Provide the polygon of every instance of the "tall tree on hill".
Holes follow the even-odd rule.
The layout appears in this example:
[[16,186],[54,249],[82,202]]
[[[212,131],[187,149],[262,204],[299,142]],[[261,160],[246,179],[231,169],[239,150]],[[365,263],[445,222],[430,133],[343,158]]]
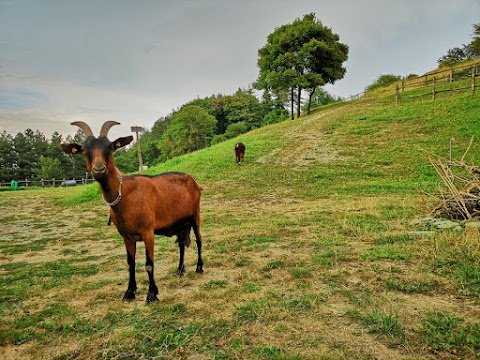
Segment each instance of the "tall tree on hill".
[[288,90],[290,94],[291,112],[292,120],[294,116],[294,103],[297,103],[297,118],[300,114],[302,91],[307,89],[309,96],[309,104],[318,87],[328,83],[332,84],[345,76],[346,70],[343,64],[348,58],[348,46],[339,41],[339,36],[333,33],[331,29],[323,25],[316,17],[314,13],[306,14],[302,19],[297,19],[291,24],[284,25],[278,28],[267,37],[267,44],[258,51],[259,57],[257,64],[261,69],[256,84],[257,89],[264,89],[275,95]]

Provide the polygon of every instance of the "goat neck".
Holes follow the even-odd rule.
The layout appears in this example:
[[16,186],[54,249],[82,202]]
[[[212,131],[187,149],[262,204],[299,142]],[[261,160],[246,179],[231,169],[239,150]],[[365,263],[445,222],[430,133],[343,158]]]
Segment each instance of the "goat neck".
[[123,184],[124,176],[117,167],[113,167],[113,169],[108,172],[108,176],[101,180],[97,180],[99,183],[102,193],[104,201],[111,207],[116,206],[120,201],[122,197],[122,188]]

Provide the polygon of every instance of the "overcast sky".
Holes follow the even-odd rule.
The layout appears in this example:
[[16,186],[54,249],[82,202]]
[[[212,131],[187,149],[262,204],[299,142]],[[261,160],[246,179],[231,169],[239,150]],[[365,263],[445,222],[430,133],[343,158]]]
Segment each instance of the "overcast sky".
[[413,73],[420,75],[437,67],[437,59],[450,49],[471,42],[473,24],[480,23],[480,0],[181,0],[0,0],[0,130],[14,135],[28,128],[39,130],[49,138],[55,130],[65,135],[74,133],[77,129],[68,124],[79,119],[89,123],[96,135],[104,121],[115,120],[122,124],[110,130],[110,139],[130,134],[130,127],[137,125],[150,128],[158,118],[166,115],[191,100],[217,94],[229,95],[252,84],[258,76],[258,50],[264,46],[268,35],[278,27],[312,12],[350,47],[345,78],[326,88],[331,94],[344,97],[360,93],[381,74],[407,75]]

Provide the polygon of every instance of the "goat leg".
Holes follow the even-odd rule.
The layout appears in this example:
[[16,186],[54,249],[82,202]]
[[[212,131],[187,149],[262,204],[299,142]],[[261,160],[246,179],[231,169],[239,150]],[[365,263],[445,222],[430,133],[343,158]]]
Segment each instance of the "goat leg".
[[159,300],[157,297],[158,293],[158,289],[155,283],[154,278],[154,236],[152,232],[151,236],[145,237],[144,239],[146,251],[146,263],[145,268],[149,278],[149,289],[148,294],[146,300],[147,304],[152,303]]
[[184,275],[185,271],[184,260],[185,246],[184,242],[179,240],[178,242],[179,246],[179,251],[180,255],[179,264],[177,272],[177,276],[180,277],[181,277]]
[[124,242],[127,250],[127,261],[129,268],[129,282],[128,287],[123,297],[123,301],[129,301],[135,299],[135,293],[137,288],[136,284],[135,273],[135,265],[136,245],[135,241],[129,241],[124,238]]
[[201,254],[202,250],[202,238],[200,232],[200,214],[199,210],[197,210],[194,217],[193,228],[194,234],[196,239],[196,243],[197,247],[198,257],[196,269],[196,273],[200,274],[204,272],[203,267],[203,262]]
[[200,274],[204,272],[203,267],[203,261],[201,256],[201,252],[202,244],[201,240],[196,240],[198,255],[198,257],[196,269],[196,273]]

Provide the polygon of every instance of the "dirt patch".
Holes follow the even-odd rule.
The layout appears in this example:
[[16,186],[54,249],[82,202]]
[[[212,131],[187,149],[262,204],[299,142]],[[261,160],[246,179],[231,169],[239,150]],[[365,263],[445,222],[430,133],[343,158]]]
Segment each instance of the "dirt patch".
[[289,145],[282,148],[278,148],[256,160],[261,164],[270,163],[281,165],[289,165],[294,164],[299,167],[316,163],[324,163],[343,160],[349,158],[343,155],[329,142],[329,138],[327,133],[318,132],[320,122],[324,121],[328,118],[329,112],[327,111],[316,116],[310,117],[305,120],[294,120],[299,122],[297,126],[293,127],[290,131],[284,134],[284,142]]

